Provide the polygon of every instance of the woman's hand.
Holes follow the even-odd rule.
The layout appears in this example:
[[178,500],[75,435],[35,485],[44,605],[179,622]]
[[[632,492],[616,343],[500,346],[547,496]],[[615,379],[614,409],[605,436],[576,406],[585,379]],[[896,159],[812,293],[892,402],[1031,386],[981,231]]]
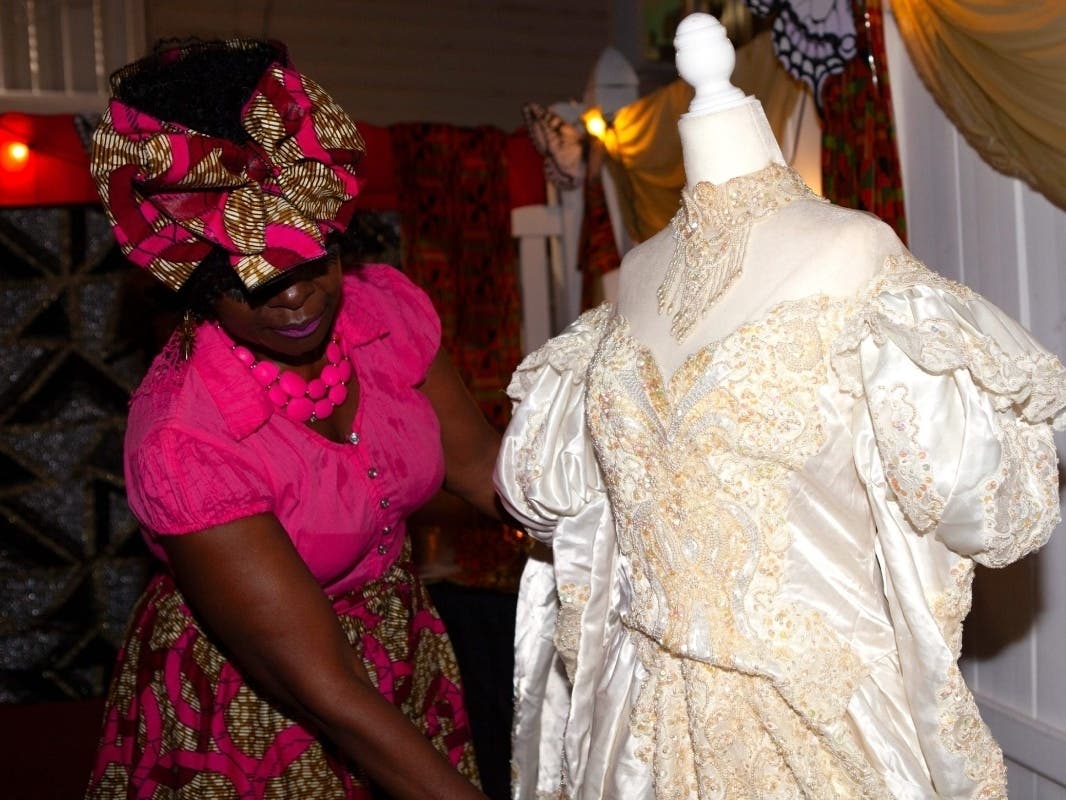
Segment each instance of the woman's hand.
[[391,795],[398,798],[484,798],[397,708],[375,690],[360,658],[346,640],[327,598],[295,549],[276,517],[263,513],[196,533],[160,537],[179,587],[191,605],[199,621],[258,691],[278,703],[295,719],[320,731]]

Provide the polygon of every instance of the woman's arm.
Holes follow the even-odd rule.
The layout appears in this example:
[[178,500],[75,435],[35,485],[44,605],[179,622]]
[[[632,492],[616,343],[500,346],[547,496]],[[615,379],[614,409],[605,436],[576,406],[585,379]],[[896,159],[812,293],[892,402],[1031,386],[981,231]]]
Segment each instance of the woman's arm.
[[447,356],[441,348],[431,364],[424,382],[420,388],[430,401],[439,419],[446,466],[445,489],[469,502],[481,512],[497,519],[504,517],[495,493],[492,476],[500,444],[500,436],[488,422],[469,393]]
[[391,795],[400,798],[484,798],[430,743],[402,713],[375,690],[360,658],[350,647],[325,596],[275,517],[264,513],[188,535],[160,537],[179,585],[201,622],[257,689],[278,703],[295,718],[317,728]]

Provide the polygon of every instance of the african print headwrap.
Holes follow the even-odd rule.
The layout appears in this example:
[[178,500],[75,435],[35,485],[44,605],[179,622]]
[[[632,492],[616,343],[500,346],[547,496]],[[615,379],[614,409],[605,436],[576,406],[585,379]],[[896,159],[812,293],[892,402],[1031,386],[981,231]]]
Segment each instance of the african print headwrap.
[[[327,255],[326,234],[347,228],[361,183],[354,169],[365,150],[363,139],[347,114],[315,83],[294,69],[283,46],[277,45],[276,60],[267,67],[241,112],[241,123],[252,140],[241,144],[153,117],[112,98],[93,136],[90,167],[117,240],[126,257],[177,291],[215,246],[230,254],[230,262],[249,290],[292,266]],[[244,46],[239,40],[226,46]]]

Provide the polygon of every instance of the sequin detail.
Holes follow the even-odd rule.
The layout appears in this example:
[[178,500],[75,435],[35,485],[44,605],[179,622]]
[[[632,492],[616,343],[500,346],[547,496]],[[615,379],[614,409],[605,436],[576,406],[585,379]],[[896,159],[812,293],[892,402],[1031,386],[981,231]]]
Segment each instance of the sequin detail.
[[809,189],[797,172],[788,167],[772,164],[758,172],[732,179],[720,185],[700,181],[691,191],[683,189],[681,207],[671,222],[675,243],[674,251],[666,274],[657,291],[659,313],[672,316],[671,334],[681,342],[715,301],[725,292],[740,275],[749,234],[755,222],[797,199],[822,200]]
[[[831,782],[840,797],[887,797],[886,791],[849,733],[837,724],[867,668],[815,608],[804,608],[781,596],[786,553],[792,544],[786,509],[795,489],[790,477],[824,446],[826,437],[817,391],[830,377],[827,345],[840,330],[851,304],[823,296],[775,306],[766,316],[699,350],[667,381],[649,352],[633,338],[623,317],[613,317],[588,372],[587,419],[615,516],[619,550],[630,565],[634,599],[624,623],[642,639],[641,658],[650,676],[641,690],[632,724],[655,773],[656,797],[699,796],[760,797],[775,786],[784,798]],[[800,759],[781,759],[780,752],[795,748],[806,751]]]

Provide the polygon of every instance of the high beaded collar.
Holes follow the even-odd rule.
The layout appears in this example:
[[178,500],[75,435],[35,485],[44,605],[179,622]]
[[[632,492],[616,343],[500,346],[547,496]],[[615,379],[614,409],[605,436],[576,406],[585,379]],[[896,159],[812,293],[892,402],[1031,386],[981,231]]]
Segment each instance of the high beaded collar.
[[657,291],[659,313],[672,316],[671,333],[677,341],[682,341],[716,301],[740,276],[750,228],[755,222],[797,199],[824,200],[809,189],[796,171],[787,166],[773,163],[756,172],[737,177],[718,185],[701,181],[691,191],[683,189],[681,206],[671,222],[675,243],[673,255],[665,276]]

